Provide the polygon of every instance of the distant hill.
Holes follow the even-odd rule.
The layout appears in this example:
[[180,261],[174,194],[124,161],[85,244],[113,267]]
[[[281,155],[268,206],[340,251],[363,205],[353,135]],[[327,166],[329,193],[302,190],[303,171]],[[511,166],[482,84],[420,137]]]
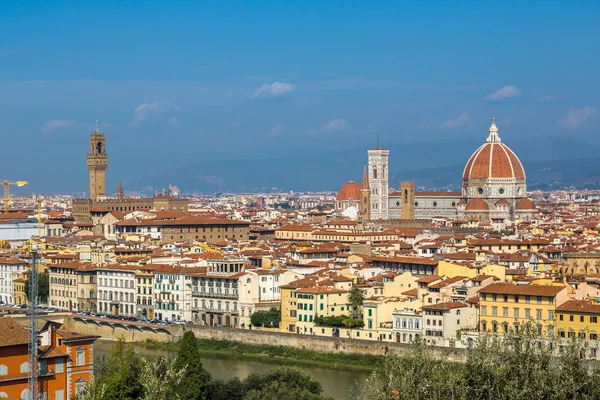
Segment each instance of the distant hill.
[[[335,190],[348,180],[360,181],[363,165],[366,160],[366,148],[351,148],[346,150],[334,151],[325,154],[311,155],[307,150],[279,149],[273,156],[267,153],[243,158],[199,161],[157,170],[125,184],[128,189],[161,188],[173,183],[187,192],[195,191],[209,193],[219,191],[245,192],[279,190],[288,191],[304,191]],[[560,186],[600,185],[600,149],[587,142],[562,138],[546,138],[545,140],[527,139],[513,141],[508,144],[524,163],[530,188],[545,189]],[[432,142],[403,142],[390,144],[390,185],[395,186],[402,180],[415,180],[418,186],[429,188],[456,188],[460,185],[464,165],[475,149],[481,145],[481,140],[449,139]]]

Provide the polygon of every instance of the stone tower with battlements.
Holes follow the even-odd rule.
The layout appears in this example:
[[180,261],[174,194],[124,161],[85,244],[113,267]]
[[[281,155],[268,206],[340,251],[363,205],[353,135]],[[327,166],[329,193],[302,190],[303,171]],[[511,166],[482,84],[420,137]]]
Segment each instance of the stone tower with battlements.
[[108,155],[105,148],[105,136],[99,130],[98,123],[96,123],[96,129],[90,136],[90,147],[89,152],[87,155],[87,166],[90,177],[90,199],[94,200],[106,196],[106,171],[108,167]]
[[400,188],[402,197],[401,206],[401,220],[414,220],[415,194],[415,182],[400,182]]

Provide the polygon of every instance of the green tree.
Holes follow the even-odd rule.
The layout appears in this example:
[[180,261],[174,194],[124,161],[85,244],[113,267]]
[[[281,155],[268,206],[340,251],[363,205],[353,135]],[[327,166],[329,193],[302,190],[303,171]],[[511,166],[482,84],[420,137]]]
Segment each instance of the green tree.
[[182,380],[186,370],[184,369],[177,370],[175,367],[175,361],[171,361],[163,357],[160,357],[153,361],[144,360],[144,363],[140,377],[140,381],[144,390],[144,394],[141,400],[180,400],[181,398],[178,392],[178,387]]
[[254,312],[251,316],[251,322],[253,326],[278,327],[281,321],[281,311],[273,306],[270,310],[266,311],[260,311]]
[[142,360],[134,350],[132,345],[127,343],[121,338],[116,344],[110,358],[108,359],[106,371],[97,384],[101,386],[103,391],[102,400],[130,400],[138,399],[142,396],[143,390],[139,377],[141,373],[143,364]]
[[246,391],[244,383],[240,378],[236,377],[228,381],[216,380],[211,380],[208,386],[208,391],[207,398],[211,400],[230,400],[242,397]]
[[245,400],[322,400],[327,399],[321,395],[323,391],[320,382],[310,375],[295,368],[281,367],[260,375],[252,374],[246,379],[245,384],[246,394],[242,398]]
[[[43,273],[38,273],[38,297],[39,303],[43,303],[46,304],[48,300],[49,292],[49,278],[47,274]],[[28,279],[26,280],[25,287],[25,295],[29,301],[30,280],[28,274]]]
[[590,365],[585,357],[590,351],[589,346],[575,339],[560,342],[541,340],[534,325],[529,323],[521,326],[519,334],[511,332],[503,337],[483,336],[468,349],[466,364],[437,359],[421,342],[417,344],[411,354],[403,357],[388,356],[382,365],[378,367],[362,386],[357,399],[414,400],[419,399],[442,400],[473,400],[488,399],[511,400],[556,400],[579,399],[586,400],[597,399],[600,392],[600,370],[598,364]]
[[353,286],[348,294],[348,303],[351,308],[353,313],[352,316],[354,319],[358,319],[362,313],[360,312],[364,302],[364,294],[362,290],[355,286]]
[[179,343],[179,352],[174,365],[175,369],[180,370],[185,369],[186,373],[178,386],[178,393],[181,400],[202,400],[207,399],[207,386],[211,378],[209,373],[203,368],[198,347],[198,343],[192,331],[186,331]]

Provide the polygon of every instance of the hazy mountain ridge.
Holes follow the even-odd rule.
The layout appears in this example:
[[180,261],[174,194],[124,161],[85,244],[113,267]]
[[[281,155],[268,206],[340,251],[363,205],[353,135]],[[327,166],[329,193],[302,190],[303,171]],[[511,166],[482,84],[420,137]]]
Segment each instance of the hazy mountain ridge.
[[[196,162],[155,171],[137,180],[127,183],[127,187],[133,189],[166,187],[170,184],[175,184],[187,192],[246,191],[294,190],[302,191],[334,190],[350,179],[360,181],[363,166],[367,158],[365,148],[353,148],[317,155],[296,154],[293,149],[279,150],[276,156],[252,159],[250,153],[246,159],[216,160]],[[600,149],[587,142],[561,138],[543,140],[533,139],[511,141],[509,145],[521,159],[525,167],[530,188],[546,188],[575,185],[600,185]],[[390,186],[397,186],[401,180],[414,180],[419,187],[434,188],[456,188],[460,186],[464,166],[471,154],[482,142],[474,140],[450,139],[432,142],[403,142],[390,145],[390,171],[398,171],[390,173]]]

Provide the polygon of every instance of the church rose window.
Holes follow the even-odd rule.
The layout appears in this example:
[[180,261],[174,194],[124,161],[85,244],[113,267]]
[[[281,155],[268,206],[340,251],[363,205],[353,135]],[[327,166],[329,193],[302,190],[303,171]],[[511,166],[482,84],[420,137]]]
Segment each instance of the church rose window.
[[499,190],[499,194],[504,194],[505,192],[504,188],[500,188]]
[[479,187],[477,190],[477,193],[481,195],[481,193],[482,195],[484,191],[483,188]]
[[418,206],[418,202],[415,202],[415,206]]

